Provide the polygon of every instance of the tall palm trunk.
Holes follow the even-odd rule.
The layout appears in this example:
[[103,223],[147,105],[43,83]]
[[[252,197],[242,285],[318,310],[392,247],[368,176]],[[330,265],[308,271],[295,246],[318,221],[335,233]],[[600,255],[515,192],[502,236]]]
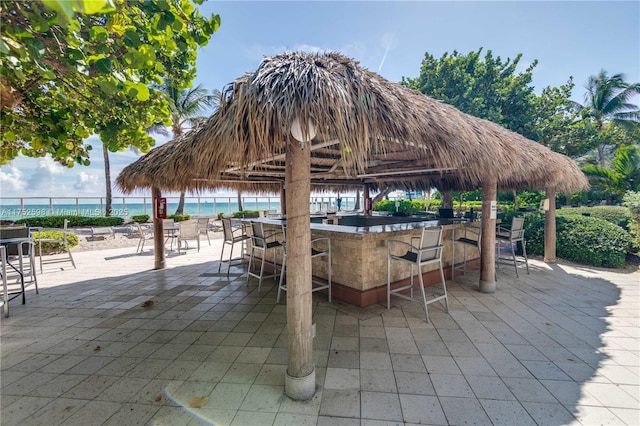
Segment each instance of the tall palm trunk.
[[105,175],[106,197],[106,207],[105,205],[106,211],[105,216],[111,216],[112,210],[112,190],[111,185],[110,170],[109,153],[106,144],[102,143],[104,161]]
[[179,202],[177,208],[175,212],[176,215],[181,215],[184,213],[185,195],[185,191],[181,191]]
[[242,198],[242,193],[243,192],[239,191],[237,193],[237,199],[238,211],[243,211]]

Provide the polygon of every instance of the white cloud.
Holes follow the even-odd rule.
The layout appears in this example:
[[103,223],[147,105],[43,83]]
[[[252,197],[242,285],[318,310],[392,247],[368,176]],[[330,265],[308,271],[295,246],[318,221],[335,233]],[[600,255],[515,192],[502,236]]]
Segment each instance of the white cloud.
[[9,192],[20,191],[24,190],[26,186],[26,182],[24,181],[22,172],[16,167],[10,164],[4,167],[0,168],[0,185],[2,188],[2,192]]
[[76,181],[73,186],[76,190],[84,192],[92,192],[97,190],[100,184],[100,177],[96,175],[86,173],[83,171],[76,175]]
[[50,190],[56,190],[56,191],[65,189],[65,187],[56,182],[56,176],[60,176],[65,174],[65,168],[59,164],[54,162],[51,157],[45,157],[38,160],[38,163],[35,170],[27,180],[26,189],[39,192],[44,193]]

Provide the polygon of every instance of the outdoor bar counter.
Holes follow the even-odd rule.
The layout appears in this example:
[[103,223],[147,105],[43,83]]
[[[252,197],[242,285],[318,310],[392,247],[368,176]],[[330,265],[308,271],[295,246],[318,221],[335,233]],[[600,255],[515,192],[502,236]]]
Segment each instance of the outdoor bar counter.
[[[445,277],[451,278],[452,250],[452,238],[455,231],[455,239],[463,235],[465,226],[479,226],[480,222],[473,222],[463,219],[428,219],[416,217],[350,216],[336,215],[337,224],[326,224],[322,223],[326,217],[311,216],[311,238],[330,237],[331,241],[332,273],[332,297],[360,307],[386,302],[387,268],[387,241],[392,239],[411,242],[411,237],[420,236],[422,227],[443,226],[443,245],[445,246],[442,257]],[[393,286],[398,286],[410,276],[410,267],[400,262],[392,262],[391,280]],[[322,280],[327,278],[327,262],[322,258],[313,260],[312,274]],[[436,265],[423,266],[424,282],[428,284],[440,281]],[[270,218],[249,219],[265,223],[265,229],[273,228],[280,229],[286,219]],[[467,249],[467,260],[479,262],[479,254],[474,248]],[[456,246],[455,262],[460,264],[463,260],[463,251]],[[273,259],[270,254],[266,260]],[[277,264],[281,264],[280,257]]]

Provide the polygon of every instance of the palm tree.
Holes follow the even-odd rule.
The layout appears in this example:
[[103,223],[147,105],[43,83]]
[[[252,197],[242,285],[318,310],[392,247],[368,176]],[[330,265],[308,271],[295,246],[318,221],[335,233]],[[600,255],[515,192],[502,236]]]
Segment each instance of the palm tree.
[[[611,123],[629,128],[640,126],[640,111],[637,106],[629,103],[630,99],[640,93],[640,83],[625,83],[623,74],[608,76],[606,71],[602,70],[598,75],[590,77],[586,87],[585,104],[582,108],[583,115],[591,120],[600,138],[606,123]],[[600,167],[605,167],[605,142],[601,139],[598,146],[598,163]]]
[[594,183],[598,184],[614,193],[622,195],[627,191],[640,191],[640,154],[637,146],[631,145],[618,147],[610,168],[600,166],[593,164],[586,165],[582,167],[583,172],[587,175],[594,178]]
[[[190,89],[179,90],[173,87],[169,83],[160,87],[168,102],[172,121],[171,132],[174,138],[181,136],[185,131],[194,126],[199,122],[207,118],[202,114],[206,112],[208,108],[216,108],[219,104],[221,97],[220,91],[216,89],[210,92],[199,85]],[[165,127],[161,125],[151,126],[148,132],[169,136]],[[184,210],[185,194],[184,189],[180,195],[180,199],[175,214],[182,214]]]

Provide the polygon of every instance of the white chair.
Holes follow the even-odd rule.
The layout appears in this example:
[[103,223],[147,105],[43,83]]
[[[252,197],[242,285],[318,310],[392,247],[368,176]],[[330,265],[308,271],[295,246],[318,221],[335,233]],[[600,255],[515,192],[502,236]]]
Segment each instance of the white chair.
[[212,244],[211,243],[208,232],[209,230],[209,224],[210,218],[208,217],[199,217],[195,220],[197,220],[198,231],[201,235],[205,235],[209,244],[210,245]]
[[[223,231],[223,244],[220,256],[219,268],[218,272],[221,271],[222,262],[227,262],[228,266],[227,273],[227,277],[229,274],[232,262],[240,260],[240,261],[244,261],[244,243],[249,237],[244,230],[244,225],[240,223],[238,226],[233,224],[230,218],[223,218],[221,219]],[[237,258],[233,258],[233,252],[235,243],[241,243],[241,256]],[[231,245],[229,260],[223,260],[225,245]]]
[[[526,250],[526,244],[524,227],[525,217],[513,217],[510,229],[500,226],[497,227],[496,238],[496,266],[500,263],[506,263],[513,264],[516,272],[516,277],[519,277],[518,272],[518,263],[525,263],[527,274],[529,274],[528,260]],[[511,257],[502,256],[501,249],[504,246],[510,246]],[[516,255],[516,247],[519,241],[522,247],[523,259],[519,259]]]
[[178,252],[180,255],[183,242],[184,244],[184,248],[188,250],[188,240],[197,240],[197,249],[199,253],[200,247],[200,231],[198,227],[198,222],[195,220],[189,220],[187,221],[179,222],[178,225],[179,229],[177,238],[178,240]]
[[145,242],[148,240],[153,240],[153,231],[151,227],[141,225],[141,224],[137,222],[135,223],[139,238],[138,245],[135,253],[141,254],[143,253]]
[[178,239],[178,235],[179,227],[176,223],[174,219],[162,219],[163,226],[163,230],[165,234],[165,239],[164,244],[166,245],[167,242],[170,242],[170,250],[173,250],[173,242]]
[[[266,278],[274,278],[278,276],[277,271],[276,250],[283,248],[283,243],[276,238],[283,235],[280,230],[269,230],[265,231],[263,222],[251,221],[251,252],[247,274],[247,285],[248,285],[250,277],[254,277],[258,279],[258,295],[260,292],[262,281]],[[273,252],[273,274],[266,276],[264,271],[266,258],[269,252]],[[261,264],[259,272],[253,271],[256,252],[259,252],[261,256]]]
[[[312,292],[320,291],[326,289],[328,290],[328,301],[331,302],[331,241],[329,237],[320,237],[311,240],[311,255],[312,261],[316,258],[325,257],[327,260],[327,273],[328,281],[324,281],[312,278]],[[286,266],[286,260],[287,256],[286,251],[286,228],[283,224],[282,233],[283,231],[284,240],[282,244],[283,248],[283,260],[277,296],[277,304],[280,301],[281,291],[287,291],[287,286],[285,282]]]
[[[428,305],[437,301],[444,300],[447,314],[449,312],[448,297],[441,259],[444,246],[441,244],[442,238],[442,226],[422,229],[421,237],[411,237],[411,243],[399,240],[388,240],[388,260],[387,299],[387,308],[390,309],[391,295],[424,305],[426,322],[429,322]],[[391,269],[392,261],[400,261],[410,265],[410,283],[391,290]],[[431,286],[425,288],[422,275],[422,267],[431,264],[438,264],[441,281],[441,289],[436,289]],[[414,267],[417,271],[418,279],[418,285],[421,295],[421,299],[414,297]],[[426,297],[429,292],[430,298]]]
[[[463,276],[468,272],[479,271],[479,267],[473,267],[468,265],[468,261],[467,250],[477,250],[479,258],[481,251],[481,237],[482,233],[481,229],[480,222],[474,222],[474,226],[469,224],[464,226],[464,231],[463,236],[456,238],[452,238],[452,279],[455,281],[456,271],[462,271]],[[455,259],[456,246],[461,246],[463,251],[463,262],[457,266]],[[455,234],[456,230],[455,227],[452,232]]]
[[[68,228],[68,219],[64,219],[64,223],[62,231],[62,238],[42,238],[38,237],[37,239],[39,250],[40,264],[40,268],[42,274],[43,271],[43,263],[55,263],[66,262],[70,261],[75,270],[76,266],[72,254],[67,240]],[[45,261],[43,260],[42,243],[54,243],[60,246],[64,247],[66,253],[69,257],[59,258],[50,258]],[[41,230],[44,232],[45,230]]]

